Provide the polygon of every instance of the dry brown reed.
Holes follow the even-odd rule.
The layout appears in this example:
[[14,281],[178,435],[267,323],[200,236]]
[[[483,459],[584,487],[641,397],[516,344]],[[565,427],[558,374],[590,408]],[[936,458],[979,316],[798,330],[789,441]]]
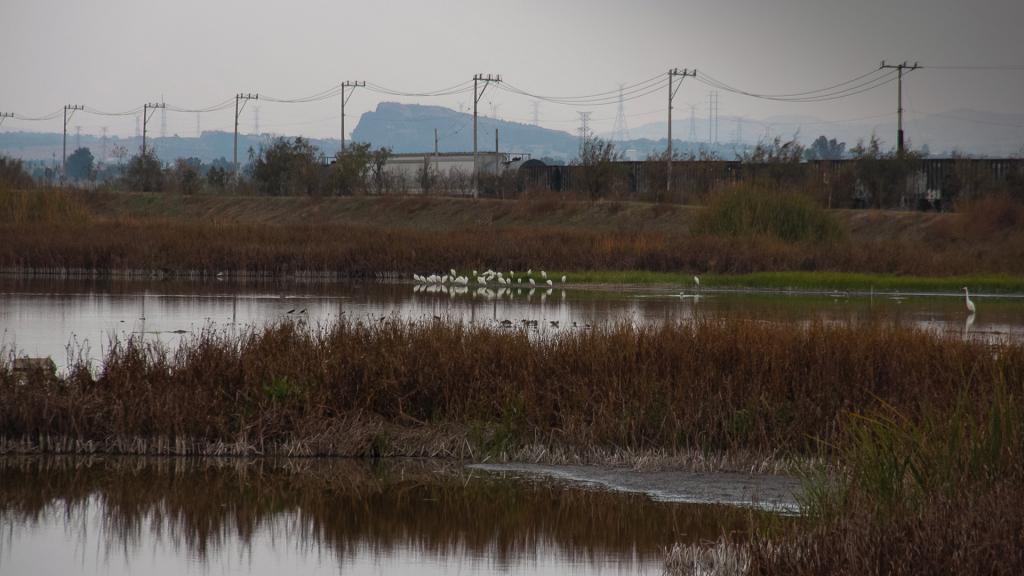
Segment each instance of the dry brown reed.
[[1018,390],[1024,382],[1024,349],[1018,345],[989,346],[881,324],[847,326],[762,324],[735,320],[649,327],[617,326],[566,332],[555,338],[536,338],[523,331],[434,323],[418,324],[391,319],[369,324],[343,322],[319,330],[286,323],[234,337],[209,331],[186,341],[173,355],[133,339],[114,344],[96,374],[79,362],[60,383],[33,382],[18,386],[8,366],[0,368],[0,433],[7,451],[109,451],[127,453],[433,455],[477,458],[513,453],[537,445],[587,451],[597,447],[640,451],[747,451],[779,457],[818,454],[819,443],[837,439],[846,414],[884,401],[910,418],[951,405],[967,390],[983,391],[1002,381]]
[[[572,225],[572,209],[566,212],[566,222],[530,223],[529,213],[548,214],[574,202],[550,198],[506,202],[512,223],[497,226],[491,221],[425,228],[393,222],[317,223],[315,217],[304,223],[276,224],[167,217],[162,218],[100,217],[89,206],[104,204],[65,190],[34,190],[23,192],[0,191],[0,268],[79,270],[106,273],[134,270],[214,273],[224,271],[285,275],[300,271],[345,276],[422,273],[442,269],[510,269],[605,270],[692,271],[722,273],[791,270],[937,275],[988,273],[1024,274],[1024,234],[1003,224],[1006,213],[995,199],[965,214],[965,224],[950,224],[950,219],[913,235],[904,234],[905,226],[888,229],[870,226],[844,239],[827,242],[781,240],[770,235],[720,235],[691,232],[685,225],[648,229],[636,222],[623,228]],[[375,213],[387,213],[391,204],[400,203],[403,210],[414,210],[418,201],[443,219],[443,201],[435,199],[384,199]],[[287,199],[297,204],[268,208],[270,214],[285,210],[316,211],[298,199]],[[502,218],[503,210],[490,207],[490,218]],[[450,200],[451,207],[468,210],[462,201]],[[616,203],[603,204],[613,212]]]
[[987,273],[1024,273],[1024,242],[1019,235],[1004,239],[999,246],[953,238],[920,240],[861,240],[827,244],[791,243],[764,237],[741,238],[634,231],[609,232],[562,228],[491,228],[483,226],[445,231],[322,225],[275,226],[248,224],[193,223],[170,221],[106,221],[98,222],[47,224],[0,223],[0,267],[32,269],[78,269],[107,273],[131,270],[226,272],[242,271],[280,275],[302,272],[328,273],[343,276],[371,276],[387,273],[409,274],[455,267],[461,269],[520,269],[542,267],[559,270],[640,270],[673,272],[682,270],[721,273],[791,270],[937,275]]

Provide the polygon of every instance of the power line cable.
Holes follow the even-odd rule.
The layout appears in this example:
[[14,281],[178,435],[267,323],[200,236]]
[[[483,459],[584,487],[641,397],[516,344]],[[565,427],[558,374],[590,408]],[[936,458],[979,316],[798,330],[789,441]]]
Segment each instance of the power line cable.
[[[822,88],[800,92],[771,94],[757,94],[757,96],[772,98],[794,98],[798,97],[809,96],[832,91],[838,88],[849,85],[874,75],[877,75],[881,70],[879,67],[866,73],[840,83]],[[718,84],[722,89],[739,90],[738,89],[707,74],[702,72],[700,75]],[[741,90],[746,95],[754,96],[755,94],[747,92]]]
[[13,118],[17,120],[28,121],[45,121],[55,119],[61,117],[65,110],[61,108],[52,113],[41,116],[33,117],[29,116],[25,116],[14,114]]
[[[543,95],[543,98],[554,100],[585,100],[603,97],[617,97],[621,90],[619,89],[609,91],[583,95],[563,96]],[[664,74],[660,74],[635,83],[622,86],[621,91],[627,92],[635,88],[639,88],[657,82],[664,82]],[[517,91],[528,93],[524,90],[516,88]],[[515,89],[515,87],[505,82],[503,83]]]
[[993,71],[1024,71],[1024,65],[929,65],[920,67],[923,69],[950,70],[970,70]]
[[[610,96],[592,95],[573,97],[552,97],[531,93],[507,82],[501,82],[498,87],[511,93],[556,104],[571,106],[600,106],[620,103],[620,96],[617,90]],[[641,83],[635,84],[628,88],[623,89],[621,101],[624,102],[634,100],[662,90],[667,84],[667,78],[659,77]]]
[[383,94],[395,96],[420,97],[429,97],[446,96],[460,94],[472,91],[472,81],[467,80],[449,87],[433,91],[413,92],[403,91],[386,87],[375,83],[367,82],[366,88],[371,91]]
[[95,115],[112,117],[125,116],[133,116],[143,112],[143,107],[140,106],[130,110],[115,112],[105,111],[86,106],[84,112]]
[[[840,89],[829,88],[820,90],[815,93],[807,92],[805,96],[778,96],[753,92],[736,88],[705,73],[700,73],[697,80],[711,87],[730,92],[755,98],[775,101],[808,103],[829,101],[848,97],[881,87],[897,79],[899,75],[895,70],[876,75],[879,71],[853,79],[844,83],[847,87]],[[875,76],[866,80],[870,76]],[[854,82],[859,83],[849,85]]]

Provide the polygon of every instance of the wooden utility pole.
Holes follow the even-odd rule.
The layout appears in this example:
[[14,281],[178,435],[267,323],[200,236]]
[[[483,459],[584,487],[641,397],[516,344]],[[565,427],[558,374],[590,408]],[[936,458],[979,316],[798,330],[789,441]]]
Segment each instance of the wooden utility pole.
[[[501,75],[484,74],[477,74],[473,76],[474,88],[473,123],[473,160],[474,164],[472,174],[472,181],[473,197],[477,199],[479,195],[478,182],[478,170],[479,166],[478,157],[478,132],[477,128],[478,120],[478,104],[490,82],[501,82]],[[482,89],[478,86],[481,82],[484,84]]]
[[883,60],[879,69],[896,69],[898,72],[898,122],[897,151],[899,156],[903,156],[905,152],[905,145],[903,125],[902,86],[902,79],[905,71],[912,71],[920,68],[918,63],[909,66],[907,62],[895,65],[889,65]]
[[[346,148],[345,107],[347,101],[352,95],[357,87],[366,87],[366,81],[346,81],[341,84],[341,139],[340,150],[343,154]],[[348,91],[349,87],[353,90]]]
[[68,123],[73,116],[75,111],[84,110],[84,106],[80,105],[65,105],[63,111],[64,111],[63,134],[62,171],[62,177],[64,177],[66,173],[66,155],[67,133]]
[[[668,71],[669,82],[668,85],[668,128],[667,161],[666,198],[667,200],[671,192],[673,157],[672,114],[674,98],[683,81],[687,76],[692,77],[696,77],[696,70],[682,69],[674,68]],[[676,77],[680,77],[677,84]]]
[[238,138],[238,127],[240,115],[246,103],[250,100],[258,100],[259,94],[245,93],[246,94],[238,93],[235,99],[235,117],[234,128],[233,151],[233,165],[234,178],[237,179],[239,166],[237,158]]
[[158,103],[148,103],[144,104],[143,117],[142,143],[141,148],[141,155],[146,156],[146,151],[147,129],[148,121],[152,113],[149,110],[165,109],[165,104],[162,102]]

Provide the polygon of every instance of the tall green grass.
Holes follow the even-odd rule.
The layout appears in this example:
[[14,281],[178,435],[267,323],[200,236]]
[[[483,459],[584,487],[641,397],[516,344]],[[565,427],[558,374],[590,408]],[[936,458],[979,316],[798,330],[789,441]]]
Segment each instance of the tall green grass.
[[9,224],[57,225],[64,224],[77,224],[87,222],[90,218],[90,213],[83,202],[76,197],[74,191],[58,188],[47,188],[20,190],[10,189],[0,186],[0,221]]
[[782,192],[751,185],[744,185],[725,190],[716,195],[709,203],[707,208],[698,218],[697,231],[715,236],[734,237],[750,237],[767,236],[786,242],[834,242],[844,238],[844,231],[836,219],[808,197],[796,193]]
[[1024,568],[1024,514],[1024,407],[1020,393],[1021,373],[1013,372],[983,388],[964,386],[955,402],[945,407],[932,406],[915,417],[883,401],[870,410],[852,412],[832,447],[839,458],[838,474],[816,474],[808,477],[806,496],[807,524],[782,536],[762,537],[753,546],[752,573],[805,575],[882,573],[887,574],[1019,574]]

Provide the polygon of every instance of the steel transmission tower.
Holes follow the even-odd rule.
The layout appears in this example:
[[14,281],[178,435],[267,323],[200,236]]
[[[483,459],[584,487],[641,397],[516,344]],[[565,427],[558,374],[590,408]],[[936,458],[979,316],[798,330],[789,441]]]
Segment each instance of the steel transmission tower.
[[624,107],[623,85],[620,83],[617,115],[614,122],[612,139],[620,142],[624,142],[630,139],[629,129],[627,123]]
[[695,112],[696,110],[696,106],[690,103],[690,121],[689,140],[691,144],[697,141],[697,132]]
[[580,136],[580,144],[581,152],[589,134],[589,122],[592,113],[589,110],[584,112],[577,112],[580,118],[580,128],[578,129]]

